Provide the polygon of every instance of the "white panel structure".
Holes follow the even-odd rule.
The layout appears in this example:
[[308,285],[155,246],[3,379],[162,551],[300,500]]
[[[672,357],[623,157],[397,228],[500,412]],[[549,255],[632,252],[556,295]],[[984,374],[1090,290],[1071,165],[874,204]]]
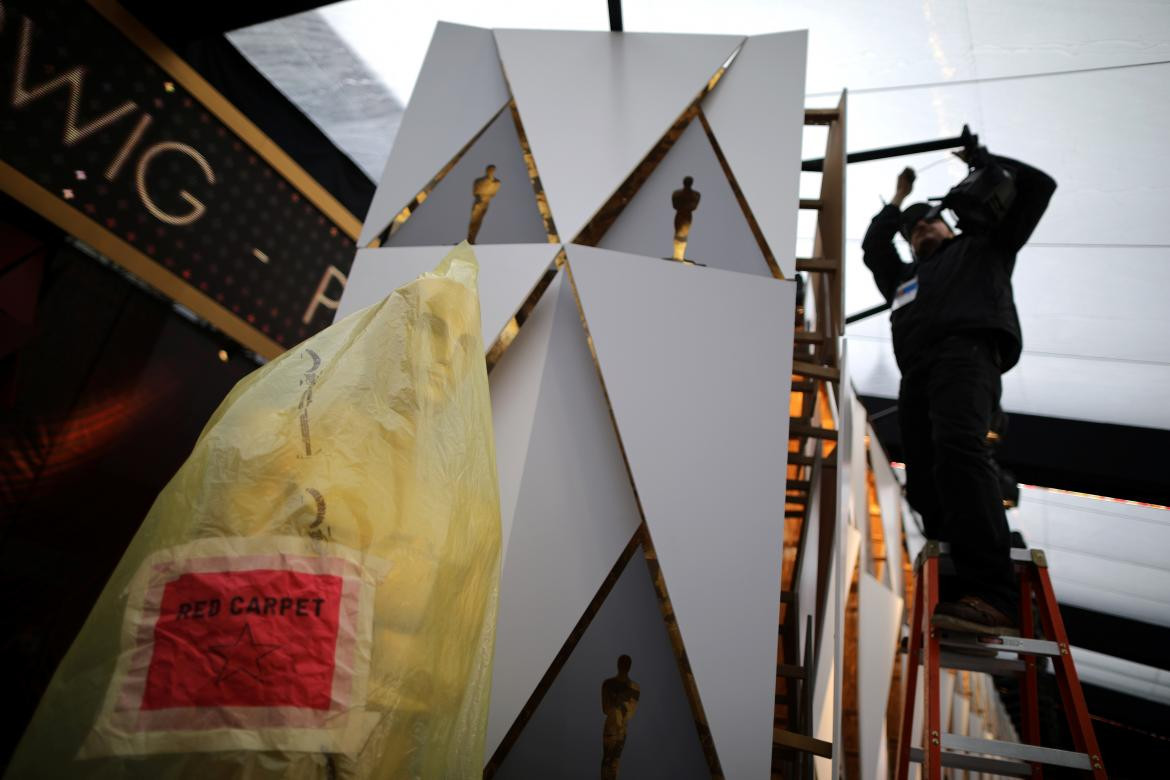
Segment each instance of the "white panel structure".
[[549,345],[559,291],[565,275],[558,274],[528,317],[524,326],[489,374],[496,461],[500,490],[502,536],[501,543],[501,567],[506,567],[510,535],[520,491]]
[[540,243],[547,240],[547,234],[537,206],[536,197],[525,163],[512,111],[505,109],[495,119],[395,233],[385,242],[384,246],[449,245],[469,238],[473,207],[476,202],[473,191],[478,180],[486,178],[488,165],[493,167],[492,178],[499,182],[499,189],[487,202],[474,243],[478,246],[502,243]]
[[[487,245],[473,247],[480,266],[478,281],[482,324],[485,349],[490,349],[504,327],[520,308],[553,260],[561,246],[548,244],[521,244],[517,245]],[[378,302],[400,286],[433,269],[450,250],[449,246],[387,247],[359,250],[339,305],[335,320]]]
[[864,780],[885,780],[887,774],[879,772],[879,757],[894,660],[900,631],[903,599],[863,570],[859,575],[858,618],[858,713],[860,766]]
[[[499,744],[635,532],[641,520],[570,285],[562,281],[556,298],[547,355],[502,575],[486,752],[489,757]],[[775,618],[773,614],[772,643],[774,652]]]
[[364,247],[384,230],[392,220],[463,147],[481,131],[511,97],[500,68],[494,40],[490,30],[441,22],[436,27],[414,91],[400,126],[384,172],[364,222],[358,243]]
[[[839,733],[842,710],[841,682],[838,670],[843,666],[844,602],[839,591],[834,593],[835,583],[850,582],[858,560],[862,538],[860,532],[852,526],[844,526],[840,531],[837,552],[831,560],[830,585],[823,621],[824,631],[819,650],[814,683],[812,711],[813,737],[839,745]],[[814,765],[818,780],[828,780],[839,776],[839,751],[835,751],[834,759],[815,758]]]
[[684,111],[697,98],[709,80],[742,42],[742,36],[674,36],[640,33],[607,33],[560,31],[495,30],[496,43],[561,239],[572,240]]
[[705,132],[699,120],[693,120],[661,162],[597,244],[603,248],[662,258],[672,258],[675,212],[672,203],[672,193],[683,187],[684,176],[693,178],[692,188],[700,194],[700,203],[693,213],[685,254],[687,259],[707,266],[768,276],[772,274]]
[[871,427],[869,433],[870,438],[869,455],[874,471],[875,487],[882,517],[883,534],[886,546],[887,564],[884,570],[884,578],[886,583],[894,593],[903,593],[901,557],[902,499],[901,487],[896,478],[887,456]]
[[531,780],[535,778],[556,778],[560,780],[596,780],[602,759],[602,731],[605,718],[599,706],[602,681],[616,674],[616,659],[623,654],[631,656],[630,677],[641,687],[637,710],[629,725],[620,764],[620,777],[671,780],[696,780],[711,778],[643,551],[639,546],[495,775],[498,780]]
[[795,242],[799,189],[791,184],[799,178],[803,126],[807,30],[749,37],[715,90],[703,101],[703,109],[730,168],[785,278],[795,276]]
[[569,267],[591,336],[617,425],[724,772],[729,777],[764,777],[770,772],[784,494],[783,473],[788,435],[787,409],[775,404],[775,390],[790,383],[794,284],[585,247],[567,245]]

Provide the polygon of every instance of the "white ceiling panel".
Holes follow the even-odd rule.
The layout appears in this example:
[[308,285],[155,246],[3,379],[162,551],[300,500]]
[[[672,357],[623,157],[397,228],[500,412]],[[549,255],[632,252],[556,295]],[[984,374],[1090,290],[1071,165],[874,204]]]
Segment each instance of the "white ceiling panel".
[[[1025,352],[1019,364],[1003,377],[1003,408],[1009,412],[1170,430],[1170,410],[1166,403],[1166,388],[1170,386],[1170,364],[1127,362],[1092,358],[1044,355]],[[850,335],[851,365],[850,374],[860,394],[891,398],[897,397],[899,374],[888,338]]]
[[1008,4],[998,0],[965,0],[970,33],[974,46],[974,57],[979,76],[985,78],[1113,66],[1170,60],[1170,5],[1160,0],[1016,0]]
[[910,2],[881,4],[880,10],[867,0],[844,0],[827,5],[816,0],[788,0],[782,3],[763,0],[734,0],[715,3],[704,0],[622,0],[623,16],[626,30],[665,32],[694,32],[740,34],[759,34],[791,30],[810,29],[808,92],[837,91],[846,86],[853,88],[922,83],[971,77],[975,74],[965,7],[960,3]]
[[[1164,336],[1170,332],[1170,308],[1164,305],[1166,290],[1170,290],[1170,248],[1112,248],[1105,262],[1100,248],[1029,245],[1020,253],[1012,281],[1027,354],[1063,356],[1170,364],[1170,343]],[[863,262],[859,241],[847,241],[846,312],[854,313],[884,302]],[[882,313],[850,325],[849,335],[889,339],[889,314]],[[895,242],[905,259],[910,254],[900,238]]]

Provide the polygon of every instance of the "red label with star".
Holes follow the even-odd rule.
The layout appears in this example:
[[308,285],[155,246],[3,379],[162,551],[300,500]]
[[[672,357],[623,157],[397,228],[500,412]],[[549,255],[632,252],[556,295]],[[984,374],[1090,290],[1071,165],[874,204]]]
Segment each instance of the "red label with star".
[[332,702],[344,578],[338,576],[277,569],[254,569],[233,571],[185,573],[166,583],[163,590],[141,705],[143,711],[191,707],[293,707],[328,711]]

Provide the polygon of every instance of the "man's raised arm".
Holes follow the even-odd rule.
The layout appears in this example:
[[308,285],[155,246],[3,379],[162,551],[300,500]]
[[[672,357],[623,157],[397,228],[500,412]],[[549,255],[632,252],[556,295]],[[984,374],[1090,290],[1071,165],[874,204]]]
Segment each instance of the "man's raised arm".
[[887,301],[892,301],[899,285],[908,278],[911,266],[903,262],[893,244],[893,238],[899,228],[902,204],[911,191],[915,177],[913,169],[905,168],[898,178],[894,197],[872,220],[862,244],[864,262],[873,274],[877,286]]
[[1001,223],[992,230],[992,234],[1000,245],[1007,249],[1014,255],[1026,243],[1045,211],[1056,188],[1056,181],[1040,170],[1016,160],[991,154],[992,160],[1013,174],[1016,186],[1016,197]]

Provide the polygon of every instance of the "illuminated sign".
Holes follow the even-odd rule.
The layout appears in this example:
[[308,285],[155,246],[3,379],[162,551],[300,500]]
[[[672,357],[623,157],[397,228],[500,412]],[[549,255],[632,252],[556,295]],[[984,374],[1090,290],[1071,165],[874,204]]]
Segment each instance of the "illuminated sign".
[[0,2],[0,188],[42,213],[261,354],[271,357],[330,324],[354,256],[358,222],[209,86],[112,2],[95,0],[90,6],[62,0]]

